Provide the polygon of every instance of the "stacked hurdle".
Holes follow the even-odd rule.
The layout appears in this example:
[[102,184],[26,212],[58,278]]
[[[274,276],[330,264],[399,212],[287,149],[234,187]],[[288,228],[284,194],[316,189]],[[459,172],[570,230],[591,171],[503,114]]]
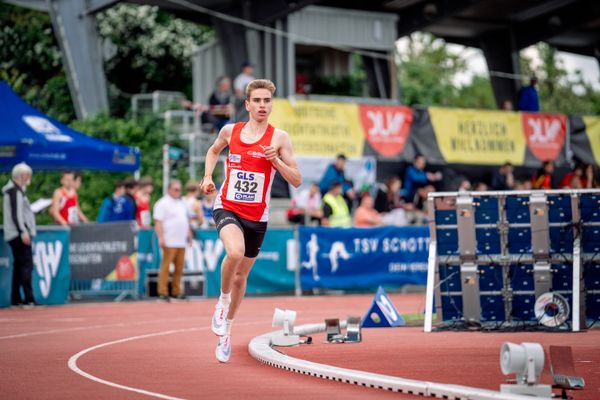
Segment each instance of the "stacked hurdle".
[[539,325],[539,319],[534,309],[535,302],[542,294],[550,292],[561,295],[567,300],[571,313],[567,326],[574,332],[588,327],[600,318],[600,190],[585,189],[579,190],[461,192],[446,192],[430,193],[428,200],[428,212],[430,216],[430,253],[429,257],[425,331],[432,330],[434,303],[437,324],[463,324],[471,326],[528,327]]

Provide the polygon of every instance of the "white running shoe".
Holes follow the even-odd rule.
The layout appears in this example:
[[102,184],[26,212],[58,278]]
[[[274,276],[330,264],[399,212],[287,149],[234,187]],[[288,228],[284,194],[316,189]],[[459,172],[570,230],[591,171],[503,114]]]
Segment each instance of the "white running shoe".
[[216,348],[215,353],[217,360],[222,363],[226,363],[229,361],[231,353],[231,335],[227,334],[223,336],[220,336],[218,344]]
[[213,316],[211,326],[212,330],[216,335],[221,336],[225,335],[227,333],[226,326],[226,319],[228,312],[228,305],[227,307],[218,302],[216,306],[215,305],[215,310]]

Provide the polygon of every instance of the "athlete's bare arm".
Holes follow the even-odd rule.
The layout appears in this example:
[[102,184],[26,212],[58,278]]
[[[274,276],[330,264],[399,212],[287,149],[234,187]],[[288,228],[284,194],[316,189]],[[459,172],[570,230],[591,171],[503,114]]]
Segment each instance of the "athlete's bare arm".
[[212,175],[220,154],[228,145],[233,131],[233,124],[226,124],[220,131],[217,138],[208,150],[207,153],[205,163],[205,172],[199,189],[205,194],[214,192],[216,189],[215,185],[212,179]]
[[56,189],[53,194],[51,206],[49,212],[55,222],[61,225],[67,225],[68,223],[60,214],[59,207],[60,209],[60,203],[62,196],[62,192],[60,189]]
[[266,157],[280,173],[284,179],[295,187],[299,187],[302,182],[301,174],[293,154],[292,145],[288,133],[280,129],[276,129],[270,146],[264,146],[264,152]]

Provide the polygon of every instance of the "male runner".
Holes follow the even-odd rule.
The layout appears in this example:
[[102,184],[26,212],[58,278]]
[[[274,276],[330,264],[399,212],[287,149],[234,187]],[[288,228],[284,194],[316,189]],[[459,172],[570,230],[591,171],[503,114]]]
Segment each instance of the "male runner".
[[259,252],[267,227],[271,186],[277,170],[285,180],[296,187],[301,184],[301,175],[293,154],[292,146],[287,132],[272,127],[267,121],[272,109],[272,98],[276,88],[271,80],[259,79],[250,82],[246,88],[245,107],[249,114],[249,121],[225,125],[207,153],[205,165],[205,175],[201,184],[202,191],[206,194],[216,190],[212,175],[220,153],[228,145],[229,153],[226,164],[225,179],[214,205],[214,218],[220,238],[224,245],[226,254],[221,266],[221,294],[212,319],[212,331],[220,337],[216,352],[217,361],[225,362],[229,360],[231,351],[230,334],[233,320],[245,293],[247,277]]

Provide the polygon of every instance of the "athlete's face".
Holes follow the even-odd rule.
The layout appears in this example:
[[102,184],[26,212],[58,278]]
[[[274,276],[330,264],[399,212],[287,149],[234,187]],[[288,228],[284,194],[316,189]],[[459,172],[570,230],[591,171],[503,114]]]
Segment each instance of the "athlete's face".
[[266,89],[254,89],[250,94],[249,99],[245,101],[246,109],[249,113],[251,118],[259,122],[266,120],[269,116],[271,112],[272,108],[272,95],[270,91]]

